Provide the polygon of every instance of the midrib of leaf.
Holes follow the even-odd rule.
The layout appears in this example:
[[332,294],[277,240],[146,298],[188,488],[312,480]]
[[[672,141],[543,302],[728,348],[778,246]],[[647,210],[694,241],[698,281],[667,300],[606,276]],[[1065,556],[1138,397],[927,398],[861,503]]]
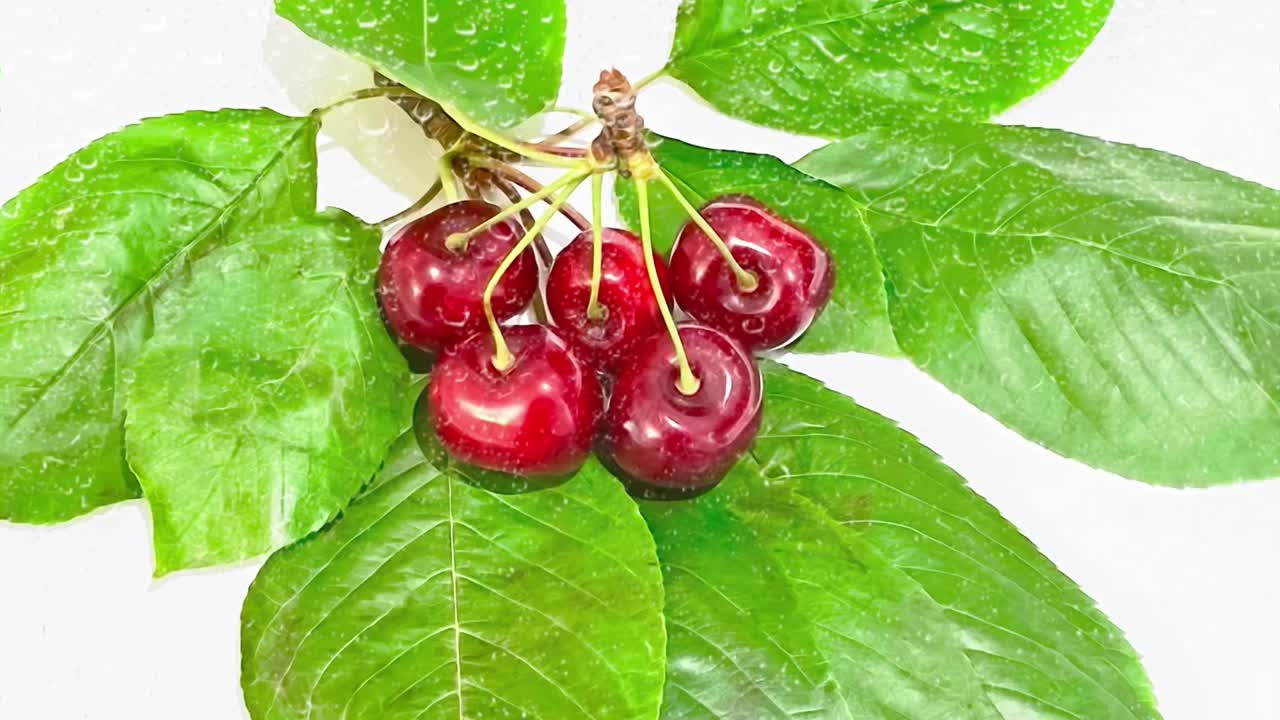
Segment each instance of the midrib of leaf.
[[[431,23],[426,22],[426,18],[430,17],[431,11],[431,0],[423,0],[422,46],[423,55],[422,60],[424,67],[429,67],[430,64],[427,57],[430,45],[430,27]],[[459,700],[461,704],[461,696]]]
[[[423,485],[417,485],[405,493],[405,497],[389,504],[384,512],[337,548],[325,562],[316,567],[307,579],[286,599],[277,603],[271,617],[264,624],[252,652],[245,654],[245,658],[256,656],[261,650],[262,644],[275,628],[286,608],[296,601],[322,576],[328,571],[336,560],[344,556],[350,547],[359,541],[400,508],[402,504],[422,489]],[[284,688],[289,673],[297,659],[297,651],[301,649],[302,645],[332,614],[331,610],[326,613],[299,639],[294,652],[276,684],[272,700],[264,714],[263,718],[270,718]],[[356,588],[373,578],[382,567],[405,548],[421,539],[419,535],[394,552],[382,563],[368,574]],[[384,484],[393,482],[416,470],[418,466],[413,466],[386,480]],[[348,593],[333,607],[337,607],[352,594]]]
[[[839,717],[848,720],[857,720],[849,703],[842,683],[828,667],[826,680],[835,685],[840,690],[834,694],[838,700],[840,712]],[[767,478],[766,463],[762,462],[757,452],[757,448],[753,444],[743,461],[755,466],[755,473],[761,478]],[[770,634],[764,634],[774,646],[788,655],[788,658],[804,680],[817,688],[819,684],[809,677],[800,664],[794,660]],[[844,530],[844,526],[829,515],[826,510],[817,503],[811,502],[800,493],[796,493],[797,497],[827,518],[833,526],[837,526]],[[855,643],[873,652],[877,651],[831,628],[817,623],[813,626],[832,633],[850,642]],[[761,688],[757,688],[782,714],[788,714]],[[783,570],[786,586],[796,592],[792,587],[797,581]],[[761,537],[757,529],[748,523],[743,526],[756,538]],[[715,591],[731,604],[731,600],[723,595],[717,588],[704,581],[705,585]],[[829,665],[829,660],[824,651],[822,659],[825,665]],[[905,674],[910,674],[908,671],[898,668]],[[750,675],[743,673],[744,677],[750,679]],[[693,696],[686,691],[686,695]]]
[[[283,672],[279,676],[272,699],[262,717],[270,718],[284,690],[284,685],[304,643],[358,590],[371,580],[401,553],[427,536],[437,526],[432,526],[397,548],[375,567],[355,586],[317,620],[298,641]],[[383,514],[352,537],[334,553],[286,601],[279,603],[271,619],[264,625],[253,655],[260,651],[262,643],[277,622],[285,607],[294,602],[321,576],[330,568],[335,560],[342,556],[348,548],[374,529],[426,485],[418,485],[408,492],[406,497],[389,506]]]
[[[445,491],[443,509],[447,515],[440,522],[424,530],[393,551],[310,625],[295,645],[292,653],[274,688],[271,702],[262,717],[270,719],[285,690],[285,683],[304,645],[360,588],[377,577],[387,565],[421,541],[436,529],[448,525],[449,564],[439,572],[450,574],[450,597],[454,638],[451,662],[455,668],[455,684],[453,692],[443,695],[441,699],[454,695],[458,698],[460,720],[471,720],[465,714],[463,689],[467,686],[506,701],[483,686],[463,679],[464,668],[461,652],[461,637],[465,635],[524,665],[550,686],[560,692],[562,697],[581,711],[581,717],[597,720],[578,700],[537,666],[517,652],[479,635],[463,632],[461,625],[462,607],[460,601],[459,580],[466,579],[478,588],[494,594],[505,602],[516,604],[520,603],[462,574],[457,567],[456,550],[458,543],[457,526],[468,527],[466,523],[459,521],[455,498],[455,483],[462,482],[449,469],[437,468],[437,474],[408,490],[375,519],[341,545],[320,565],[312,571],[306,581],[276,606],[271,616],[262,627],[257,643],[251,652],[246,652],[245,657],[255,657],[261,649],[263,641],[269,636],[287,607],[298,599],[342,557],[350,547],[380,526],[390,516],[433,483],[443,482]],[[610,553],[601,552],[593,545],[520,510],[495,494],[489,497],[504,505],[610,559],[622,563]],[[524,562],[533,562],[528,558],[472,530],[474,534],[514,559]],[[606,602],[564,578],[558,578],[564,585],[592,598],[602,606],[607,606]],[[421,464],[406,469],[384,481],[383,486],[418,469]],[[608,657],[588,643],[577,638],[602,661],[609,663]],[[352,645],[354,639],[329,658],[330,665]],[[312,686],[312,693],[322,682],[329,666],[325,666]],[[541,614],[555,625],[555,619],[541,610],[525,605],[525,607]],[[562,493],[561,498],[583,504],[582,500]],[[369,629],[383,618],[385,614],[364,629]],[[364,683],[370,682],[375,675],[365,679]],[[363,633],[356,633],[353,638],[358,638]]]
[[800,25],[785,27],[776,31],[757,36],[751,35],[725,45],[708,46],[704,52],[688,52],[673,56],[669,64],[675,64],[685,59],[701,63],[710,70],[715,69],[705,64],[703,58],[752,44],[758,40],[763,44],[767,41],[831,25],[863,19],[883,11],[916,0],[893,0],[893,1],[862,12],[828,18]]
[[[316,308],[305,324],[306,339],[301,347],[293,348],[280,354],[291,355],[296,354],[296,358],[284,375],[262,384],[273,389],[272,396],[278,395],[280,390],[294,375],[296,371],[317,357],[319,349],[316,333],[310,331],[318,324],[328,319],[339,310],[339,304],[330,302]],[[262,452],[264,444],[257,434],[250,433],[244,428],[236,428],[227,434],[234,445],[227,457],[235,459],[247,443],[251,444],[255,456]],[[341,290],[341,298],[351,306],[353,320],[357,319],[367,339],[373,342],[357,302],[345,277],[336,276],[331,284],[335,291]],[[282,492],[276,508],[276,516],[271,520],[272,536],[279,545],[289,532],[287,514],[283,508],[286,495]],[[179,545],[199,522],[204,518],[204,514],[196,513],[173,535],[172,542]],[[216,496],[221,497],[225,489],[222,483],[210,482],[206,495],[198,507],[208,507],[211,500]],[[355,366],[361,373],[361,388],[365,387],[364,376],[364,355],[353,357]],[[274,491],[282,490],[285,484],[279,476],[271,478]],[[332,297],[332,293],[316,293],[319,298]],[[280,446],[280,452],[288,451],[288,447]]]
[[[1060,240],[1098,251],[1129,263],[1156,270],[1186,280],[1193,280],[1225,288],[1238,297],[1244,306],[1275,327],[1275,322],[1250,303],[1242,291],[1227,278],[1223,279],[1201,276],[1190,272],[1180,271],[1158,261],[1118,250],[1110,246],[1085,239],[1048,231],[1036,233],[1024,233],[1005,231],[1004,226],[1013,216],[1007,218],[995,228],[972,228],[964,225],[943,222],[949,214],[980,192],[982,185],[1001,171],[997,171],[980,183],[977,187],[933,221],[926,221],[904,213],[895,213],[873,205],[891,197],[920,178],[904,183],[893,190],[868,201],[845,191],[846,196],[864,213],[887,217],[917,226],[999,238]],[[1154,228],[1162,221],[1186,223],[1188,219],[1169,216],[1153,216],[1155,222],[1130,230],[1124,235],[1114,238],[1111,242]],[[1058,183],[1018,209],[1019,213],[1039,198],[1058,190],[1063,184]],[[1262,226],[1229,224],[1234,227],[1265,231],[1271,230]],[[1082,215],[1099,209],[1095,207],[1060,223],[1064,225],[1079,219]],[[979,142],[962,147],[957,153],[985,143]],[[1222,223],[1204,223],[1192,221],[1195,225],[1222,225]]]
[[[863,204],[853,195],[846,193],[864,212],[894,219],[922,227],[953,231],[978,236],[1029,240],[1057,240],[1066,242],[1113,257],[1127,264],[1155,270],[1186,281],[1195,281],[1223,288],[1239,301],[1241,305],[1269,325],[1276,327],[1280,326],[1252,303],[1244,292],[1228,278],[1222,279],[1202,276],[1189,272],[1181,271],[1152,259],[1115,249],[1109,245],[1085,239],[1048,231],[1033,233],[1010,232],[999,226],[993,229],[972,229],[960,224],[952,224],[941,222],[945,217],[977,193],[977,188],[950,208],[937,220],[929,222],[906,215]],[[1239,370],[1269,402],[1280,414],[1280,397],[1263,386],[1254,373],[1243,367],[1233,353],[1224,346],[1224,350]],[[1197,302],[1193,306],[1221,344],[1221,332],[1215,323],[1210,322]],[[1129,231],[1130,236],[1156,227],[1159,223],[1151,223]],[[1155,216],[1156,220],[1187,222],[1186,219],[1166,216]],[[1094,429],[1099,438],[1110,442],[1108,435],[1099,428]],[[1082,213],[1059,224],[1067,224],[1078,219]],[[1077,407],[1082,418],[1090,419],[1089,415]],[[1266,227],[1244,226],[1253,229],[1267,231]],[[971,327],[967,329],[976,342],[977,338]],[[927,251],[927,242],[922,241],[922,246]],[[956,306],[958,317],[964,316]]]
[[[1061,578],[1048,574],[1001,540],[990,535],[969,517],[959,515],[898,487],[866,474],[852,474],[848,476],[865,480],[918,502],[965,525],[978,536],[997,546],[1045,582],[1067,594],[1075,588],[1064,587]],[[977,617],[954,608],[944,606],[945,612],[959,614],[975,622],[992,627],[1026,641],[1063,660],[1091,685],[1113,700],[1130,717],[1137,718],[1126,703],[1079,664],[1075,658],[986,618]],[[1128,678],[1127,674],[1113,662],[1109,655],[1117,650],[1104,644],[1072,617],[1077,616],[1093,629],[1107,631],[1107,627],[1089,613],[1081,612],[1073,605],[1054,602],[1045,604],[1068,625],[1079,630],[1100,653],[1100,660],[1119,677]],[[1001,579],[1012,592],[1039,600],[1017,581],[983,561],[911,526],[880,520],[843,521],[832,517],[833,522],[854,531],[853,524],[896,524],[927,540],[940,544]],[[874,446],[844,434],[801,432],[782,434],[761,432],[759,440],[783,440],[819,437],[854,442],[874,450]],[[861,424],[862,419],[833,407],[771,390],[770,396],[811,407],[820,412],[839,415],[856,424]],[[749,456],[763,477],[770,477],[754,447]],[[788,480],[832,473],[785,474],[781,479]],[[932,597],[911,575],[910,568],[901,568],[925,596]],[[966,655],[984,650],[964,644],[962,648]],[[1132,657],[1132,652],[1122,646],[1120,653]],[[922,477],[933,478],[926,470],[918,469]],[[1051,707],[1043,698],[1029,698]],[[983,687],[999,687],[983,681]],[[1016,660],[999,655],[994,656],[1006,660]],[[808,498],[803,491],[798,490],[799,495]],[[1004,692],[1017,692],[1000,687]],[[1134,687],[1135,694],[1141,689]]]
[[[1238,293],[1239,289],[1227,280],[1201,276],[1188,272],[1180,271],[1151,259],[1118,250],[1108,245],[1081,238],[1048,231],[1035,233],[1011,232],[1000,227],[989,229],[974,228],[942,222],[943,218],[933,221],[923,221],[905,214],[895,213],[871,206],[857,203],[864,212],[907,222],[916,226],[948,230],[980,236],[1034,240],[1038,239],[1061,240],[1102,252],[1128,262],[1164,272],[1174,276],[1220,286]],[[1129,231],[1130,236],[1156,227],[1158,222]],[[1163,216],[1156,219],[1186,221],[1182,219]],[[1067,224],[1079,218],[1071,218],[1061,224]],[[1255,226],[1246,226],[1256,229],[1266,229]]]
[[[735,673],[772,706],[781,716],[796,717],[793,713],[784,708],[768,690],[754,681],[752,674],[736,660],[732,651],[723,647],[687,624],[666,616],[664,621],[668,625],[678,627],[712,648],[733,667]],[[829,680],[838,686],[838,680],[832,676],[827,667],[827,658],[821,658],[827,676],[816,680],[810,677],[800,662],[766,629],[757,628],[767,642],[785,656],[790,666],[803,680],[816,689],[821,686],[821,679]],[[672,570],[676,570],[695,580],[736,612],[745,615],[750,615],[713,583],[705,579],[695,571],[682,564],[663,561],[664,574]],[[716,712],[701,702],[693,692],[673,681],[669,677],[668,682],[678,688],[688,697],[714,716]],[[762,545],[759,532],[748,523],[741,523],[739,529],[757,540],[753,544]],[[835,693],[844,712],[841,716],[847,720],[854,720],[843,693]],[[789,582],[777,590],[792,596],[793,590]],[[753,447],[748,453],[748,458],[759,466]]]
[[456,522],[453,500],[453,478],[446,473],[444,478],[447,483],[449,530],[450,567],[453,619],[455,675],[456,679],[455,692],[458,699],[458,714],[459,720],[465,720],[463,692],[461,645],[461,630],[459,616],[458,576],[456,560],[456,534],[455,530]]
[[[215,229],[223,223],[258,184],[277,164],[292,146],[300,134],[313,127],[309,118],[281,144],[262,168],[226,205],[221,212],[194,233],[193,239],[178,249],[154,272],[112,310],[78,346],[76,350],[40,388],[27,405],[7,426],[11,430],[18,426],[29,414],[86,354],[89,348],[107,332],[113,329],[116,320],[124,313],[132,309],[137,298],[143,294],[150,296],[154,290],[152,283],[158,278],[167,274],[178,259],[187,257],[191,251],[210,237]],[[183,199],[166,196],[167,199]]]

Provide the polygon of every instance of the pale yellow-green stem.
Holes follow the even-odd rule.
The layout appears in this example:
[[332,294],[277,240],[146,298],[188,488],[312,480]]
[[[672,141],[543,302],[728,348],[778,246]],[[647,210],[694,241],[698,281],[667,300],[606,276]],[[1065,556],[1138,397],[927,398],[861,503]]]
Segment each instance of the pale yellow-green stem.
[[593,113],[582,109],[568,106],[556,106],[551,108],[545,112],[552,113],[558,113],[574,115],[586,119],[596,120],[597,116]]
[[541,140],[541,144],[555,143],[573,139],[578,133],[601,121],[595,115],[588,115],[559,131],[545,137]]
[[633,85],[633,91],[638,93],[653,82],[663,77],[668,73],[665,67],[641,79]]
[[445,197],[446,201],[451,204],[459,201],[460,197],[458,190],[457,178],[452,167],[453,155],[451,150],[442,155],[438,162],[438,173]]
[[464,233],[455,233],[446,239],[446,247],[456,252],[463,250],[472,238],[519,214],[533,205],[545,199],[571,183],[574,187],[594,171],[584,163],[580,162],[575,167],[575,171],[568,173],[519,201],[505,208],[492,218]]
[[506,373],[514,364],[515,360],[508,347],[492,307],[492,297],[502,278],[513,263],[525,252],[569,198],[586,176],[578,176],[575,181],[566,186],[552,202],[547,212],[541,216],[504,258],[487,284],[483,296],[483,307],[493,338],[495,351],[492,363],[496,370]]
[[468,134],[464,133],[443,153],[438,162],[438,169],[439,179],[448,203],[453,203],[459,201],[458,182],[453,167],[453,161],[462,147],[469,138]]
[[486,129],[464,114],[452,107],[446,107],[446,110],[456,123],[469,133],[528,159],[556,167],[576,168],[582,161],[540,151],[531,147],[526,143]]
[[689,201],[664,170],[659,167],[657,171],[657,177],[663,184],[670,191],[689,217],[707,236],[716,247],[734,275],[739,289],[749,293],[754,291],[758,286],[758,279],[754,274],[741,267],[722,238],[709,224],[701,214]]
[[404,86],[387,86],[383,87],[366,88],[356,91],[325,106],[314,109],[314,113],[323,116],[341,107],[359,101],[374,98],[420,98],[421,95]]
[[597,173],[592,176],[593,241],[592,258],[592,272],[587,315],[590,320],[597,321],[604,319],[604,312],[599,303],[599,296],[602,272],[603,221],[602,217],[603,195],[603,175]]
[[640,215],[642,250],[652,290],[669,333],[676,355],[680,376],[676,383],[677,390],[688,397],[697,393],[702,385],[692,371],[684,347],[661,285],[653,257],[652,246],[652,236],[648,189],[648,180],[642,177],[636,177],[635,181]]
[[439,178],[419,200],[406,209],[379,222],[378,225],[383,228],[388,228],[397,224],[416,215],[424,209],[439,195],[442,190],[442,182]]

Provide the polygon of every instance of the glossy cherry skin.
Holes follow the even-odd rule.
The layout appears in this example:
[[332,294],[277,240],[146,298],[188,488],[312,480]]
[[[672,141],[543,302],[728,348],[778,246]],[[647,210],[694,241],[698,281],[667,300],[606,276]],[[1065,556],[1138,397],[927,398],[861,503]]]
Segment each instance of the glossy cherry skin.
[[[455,251],[445,244],[450,236],[473,229],[500,212],[495,206],[476,200],[464,200],[441,208],[409,224],[396,235],[383,254],[378,277],[378,296],[387,324],[404,343],[434,353],[487,327],[483,308],[483,291],[500,263],[525,233],[519,222],[513,217],[470,239],[465,248]],[[532,249],[518,256],[494,291],[493,308],[499,321],[511,318],[526,308],[537,291],[539,269]]]
[[494,345],[489,333],[479,333],[445,351],[433,370],[426,393],[426,423],[418,422],[417,430],[421,441],[423,433],[431,433],[453,458],[478,468],[531,477],[567,475],[577,470],[590,454],[593,436],[603,409],[603,394],[594,370],[575,356],[567,343],[546,326],[524,325],[506,328],[503,333],[516,362],[504,373],[493,367]]
[[666,331],[650,337],[635,349],[630,364],[616,379],[610,404],[602,424],[598,450],[605,463],[638,495],[665,499],[693,496],[714,487],[749,449],[760,427],[763,385],[758,366],[749,351],[725,333],[703,326],[684,324],[678,329],[692,369],[701,384],[696,393],[686,396],[676,386],[679,375],[674,348]]
[[706,234],[692,222],[685,225],[671,253],[670,272],[677,302],[686,313],[700,322],[728,333],[752,350],[761,351],[782,347],[798,338],[807,329],[829,300],[835,283],[835,269],[829,252],[811,235],[781,218],[756,200],[741,196],[726,196],[707,205],[701,213],[709,225],[720,235],[739,264],[757,277],[758,286],[750,292],[742,290],[724,258]]
[[[560,333],[580,357],[603,372],[613,373],[619,370],[636,344],[663,329],[663,322],[646,269],[641,241],[633,233],[617,229],[605,229],[602,234],[602,271],[598,301],[604,312],[603,319],[592,319],[588,314],[593,264],[593,232],[583,232],[556,257],[547,282],[546,297],[548,314]],[[655,256],[655,267],[669,303],[671,299],[665,261]]]

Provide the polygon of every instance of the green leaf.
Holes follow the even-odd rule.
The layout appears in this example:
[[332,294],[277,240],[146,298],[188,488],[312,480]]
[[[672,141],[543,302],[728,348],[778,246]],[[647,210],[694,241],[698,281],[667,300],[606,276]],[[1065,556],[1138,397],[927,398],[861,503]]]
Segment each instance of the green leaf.
[[566,24],[564,0],[376,0],[276,0],[276,12],[312,37],[367,62],[387,76],[440,103],[456,108],[484,125],[496,129],[509,127],[549,107],[559,95]]
[[595,463],[559,488],[519,495],[495,495],[427,465],[410,432],[397,443],[381,477],[330,529],[272,557],[253,585],[242,613],[243,688],[251,716],[257,720],[372,718],[387,720],[523,717],[624,720],[656,718],[661,695],[665,638],[661,615],[663,589],[652,542],[637,509],[618,483]]
[[753,454],[713,493],[690,503],[642,506],[655,535],[666,584],[669,658],[664,718],[712,719],[809,717],[918,719],[935,718],[1054,720],[1073,717],[1107,720],[1158,718],[1149,684],[1132,649],[1089,599],[925,447],[887,421],[811,380],[766,362],[766,421]]
[[138,487],[126,465],[123,444],[123,376],[151,332],[155,303],[165,289],[188,272],[191,261],[245,228],[265,221],[315,211],[315,118],[288,118],[266,110],[189,113],[148,120],[96,141],[68,159],[0,208],[0,518],[42,524],[69,519],[94,508],[138,496]]
[[1143,481],[1174,486],[1200,486],[1280,476],[1280,283],[1280,193],[1169,155],[1051,130],[920,122],[870,131],[819,151],[799,167],[843,187],[867,210],[889,284],[890,313],[900,346],[918,365],[1013,429],[1063,455]]
[[951,622],[914,581],[879,558],[852,533],[846,532],[816,505],[785,488],[764,486],[757,466],[748,462],[726,481],[724,490],[692,503],[644,504],[643,510],[657,541],[666,581],[669,659],[664,718],[791,718],[822,708],[828,717],[868,719],[949,717],[998,720],[961,650]]
[[128,459],[152,509],[157,574],[241,560],[278,549],[320,528],[342,509],[380,465],[391,442],[399,435],[412,403],[407,365],[381,323],[372,281],[379,261],[380,233],[347,216],[335,213],[311,220],[297,219],[237,236],[235,241],[193,264],[188,285],[171,293],[156,311],[155,334],[130,372],[137,378],[128,390],[126,437]]
[[943,118],[985,120],[1057,79],[1082,54],[1107,19],[1112,0],[1063,0],[1059,2],[992,2],[976,0],[685,0],[680,12],[674,46],[667,70],[725,113],[757,123],[805,134],[839,138],[894,117],[931,113]]
[[[837,280],[831,303],[793,350],[804,352],[862,351],[887,355],[898,354],[888,318],[883,277],[874,246],[858,205],[837,188],[803,174],[772,156],[709,149],[655,136],[652,150],[656,159],[694,206],[699,207],[721,195],[750,194],[818,237],[835,256]],[[688,217],[664,186],[650,184],[655,247],[668,251]],[[633,184],[621,181],[616,185],[620,212],[632,228],[640,227]]]

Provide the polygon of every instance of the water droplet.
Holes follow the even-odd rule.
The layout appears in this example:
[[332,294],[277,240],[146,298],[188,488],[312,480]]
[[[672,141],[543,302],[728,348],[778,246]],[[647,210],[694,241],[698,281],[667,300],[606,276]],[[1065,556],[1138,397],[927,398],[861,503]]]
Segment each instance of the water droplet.
[[386,135],[390,129],[390,118],[385,114],[380,114],[375,117],[367,116],[362,114],[359,117],[357,124],[361,133],[368,136],[375,137]]

